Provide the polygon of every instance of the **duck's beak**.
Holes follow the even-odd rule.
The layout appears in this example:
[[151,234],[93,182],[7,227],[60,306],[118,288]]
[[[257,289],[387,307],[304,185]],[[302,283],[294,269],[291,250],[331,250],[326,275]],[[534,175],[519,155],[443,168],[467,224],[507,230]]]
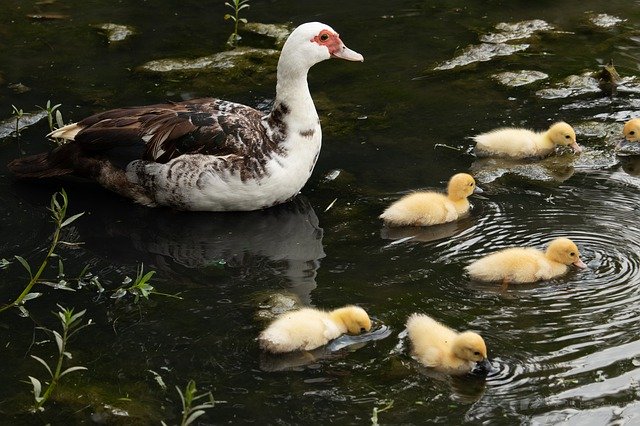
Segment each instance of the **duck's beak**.
[[479,187],[476,185],[473,191],[473,193],[478,194],[484,193],[484,190]]
[[479,361],[478,361],[473,369],[472,368],[471,374],[477,375],[481,375],[485,376],[486,375],[490,372],[492,368],[491,364],[487,358],[483,359],[485,360]]
[[342,43],[342,46],[331,54],[331,57],[353,61],[357,61],[364,62],[364,57],[360,54],[348,48]]
[[580,259],[576,260],[578,261],[573,262],[573,265],[579,268],[583,269],[588,268],[586,264]]
[[573,150],[576,153],[581,153],[583,149],[574,141],[573,143],[569,145]]

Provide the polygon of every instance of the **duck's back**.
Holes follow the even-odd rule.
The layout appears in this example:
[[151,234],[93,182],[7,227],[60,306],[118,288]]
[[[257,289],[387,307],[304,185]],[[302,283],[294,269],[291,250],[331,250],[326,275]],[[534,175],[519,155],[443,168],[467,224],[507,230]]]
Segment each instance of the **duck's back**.
[[466,269],[472,278],[484,281],[499,281],[506,280],[510,282],[532,282],[542,279],[548,278],[552,271],[552,265],[546,258],[543,252],[533,248],[508,248],[486,256],[468,265]]
[[416,192],[405,196],[388,207],[380,217],[387,223],[398,226],[425,226],[449,222],[457,219],[459,215],[454,204],[443,194],[435,192]]
[[538,146],[539,135],[530,130],[513,128],[504,128],[495,130],[475,136],[474,139],[476,143],[475,149],[475,153],[480,156],[494,156],[499,157],[522,158],[547,155],[549,151]]

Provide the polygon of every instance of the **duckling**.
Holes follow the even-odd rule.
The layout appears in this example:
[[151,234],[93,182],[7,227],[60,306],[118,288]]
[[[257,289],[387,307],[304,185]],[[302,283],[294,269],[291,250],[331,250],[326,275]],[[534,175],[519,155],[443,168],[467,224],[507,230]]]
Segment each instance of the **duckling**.
[[437,371],[453,375],[461,375],[469,373],[478,366],[488,372],[491,368],[487,358],[487,351],[485,343],[481,336],[473,332],[468,331],[459,333],[445,326],[427,315],[415,313],[408,318],[406,325],[409,338],[412,344],[414,357],[424,365]]
[[620,157],[640,155],[640,133],[640,118],[635,118],[626,122],[623,128],[623,133],[624,139],[617,144],[615,148],[615,153]]
[[371,330],[371,320],[364,309],[354,306],[346,306],[329,312],[311,308],[306,308],[285,313],[272,322],[260,335],[258,339],[260,348],[271,353],[283,353],[297,351],[309,351],[324,345],[343,334],[358,334]]
[[502,128],[478,135],[473,138],[476,142],[475,151],[476,155],[481,156],[504,157],[516,159],[521,159],[533,157],[544,157],[549,155],[555,150],[556,146],[570,146],[575,153],[580,153],[583,149],[577,144],[575,130],[568,124],[564,122],[554,123],[546,132],[535,132],[527,129],[517,128]]
[[488,255],[472,263],[465,268],[472,278],[483,281],[502,281],[504,286],[512,282],[517,283],[529,283],[541,280],[548,280],[565,274],[568,270],[568,265],[574,265],[580,268],[587,268],[580,258],[578,247],[569,238],[557,238],[552,241],[545,252],[532,248],[507,248]]
[[460,173],[453,176],[449,181],[446,195],[441,193],[429,191],[417,192],[404,196],[386,209],[379,217],[384,220],[385,224],[392,226],[426,226],[440,224],[455,221],[468,212],[470,207],[467,197],[473,193],[483,192],[476,185],[474,178],[470,175],[465,173]]
[[640,142],[640,118],[635,118],[626,122],[623,129],[623,132],[625,139],[631,142]]

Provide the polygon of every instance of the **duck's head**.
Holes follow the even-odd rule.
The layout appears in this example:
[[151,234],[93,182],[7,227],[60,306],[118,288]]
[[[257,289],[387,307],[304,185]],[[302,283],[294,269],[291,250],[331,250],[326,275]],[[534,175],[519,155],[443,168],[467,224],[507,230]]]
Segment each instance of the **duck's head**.
[[634,142],[640,142],[640,118],[636,118],[630,120],[626,122],[623,129],[623,133],[624,137],[627,141]]
[[566,265],[570,265],[572,264],[580,268],[587,268],[580,258],[580,254],[577,245],[567,238],[557,238],[550,243],[546,251],[546,256],[552,260]]
[[453,353],[459,358],[468,361],[480,363],[485,363],[487,360],[487,350],[486,345],[482,337],[476,333],[467,331],[459,334],[454,341]]
[[356,335],[370,330],[372,325],[369,317],[365,310],[356,306],[345,306],[345,307],[332,311],[330,314],[333,320],[339,323],[343,324],[349,334]]
[[317,63],[330,58],[338,58],[353,61],[363,61],[364,59],[362,55],[346,47],[337,33],[329,26],[325,24],[317,22],[309,22],[299,26],[290,34],[283,47],[280,62],[284,62],[290,66],[298,66],[302,68],[307,69]]
[[450,197],[455,200],[466,198],[475,192],[476,193],[482,192],[482,190],[476,186],[474,178],[470,175],[466,173],[458,173],[450,178],[448,183],[447,192]]
[[574,129],[570,125],[565,122],[559,122],[552,125],[549,129],[547,133],[550,140],[556,145],[566,146],[570,146],[576,154],[582,152],[582,148],[577,144],[576,139],[576,135]]

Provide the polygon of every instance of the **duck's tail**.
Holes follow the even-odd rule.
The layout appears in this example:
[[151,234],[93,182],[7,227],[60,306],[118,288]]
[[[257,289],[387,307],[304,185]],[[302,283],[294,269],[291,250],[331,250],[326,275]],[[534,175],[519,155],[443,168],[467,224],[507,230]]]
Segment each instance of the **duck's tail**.
[[49,153],[42,153],[12,160],[7,166],[10,171],[18,177],[23,178],[46,178],[65,175],[72,173],[74,171],[66,165],[57,160]]

